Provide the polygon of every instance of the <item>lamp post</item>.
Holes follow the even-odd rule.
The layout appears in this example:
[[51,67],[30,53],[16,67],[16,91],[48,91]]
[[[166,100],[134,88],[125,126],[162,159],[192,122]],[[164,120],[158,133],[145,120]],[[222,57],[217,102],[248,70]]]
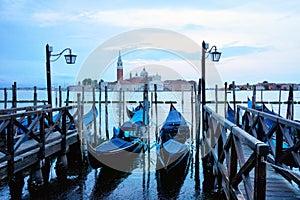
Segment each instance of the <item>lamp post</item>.
[[[67,64],[74,64],[76,60],[77,55],[73,55],[70,48],[65,48],[64,50],[57,54],[51,54],[52,52],[52,47],[48,46],[50,45],[48,43],[46,46],[46,72],[47,84],[47,88],[48,104],[50,104],[52,108],[52,100],[51,83],[51,79],[50,66],[50,62],[54,62],[58,60],[64,52],[68,50],[69,52],[69,54],[64,55]],[[51,57],[55,57],[55,59],[54,60],[50,60]]]
[[206,129],[205,125],[204,112],[204,105],[206,104],[205,83],[205,60],[210,54],[211,56],[211,60],[214,62],[218,62],[221,56],[221,52],[219,52],[218,53],[217,48],[215,45],[213,46],[209,49],[209,44],[204,41],[202,43],[202,64],[202,77],[201,81],[202,85],[202,136],[204,139],[204,132]]

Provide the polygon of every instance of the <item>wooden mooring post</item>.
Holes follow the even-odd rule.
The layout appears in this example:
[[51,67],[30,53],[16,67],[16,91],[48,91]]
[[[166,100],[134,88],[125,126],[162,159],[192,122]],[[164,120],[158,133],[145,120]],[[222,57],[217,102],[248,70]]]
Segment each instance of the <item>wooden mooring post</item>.
[[99,108],[99,135],[101,139],[102,135],[102,130],[101,132],[102,128],[101,126],[102,116],[101,118],[102,114],[102,105],[101,107],[102,103],[101,104],[102,96],[102,84],[100,83],[102,83],[100,80],[99,85],[99,102],[98,100]]
[[121,127],[122,121],[122,116],[121,118],[122,114],[122,88],[120,88],[119,91],[119,101],[118,106],[119,116],[118,114],[119,118],[119,127]]
[[33,96],[34,100],[34,104],[32,105],[37,106],[37,88],[38,87],[34,86],[34,96],[33,94],[34,98]]
[[194,85],[191,85],[191,91],[190,95],[191,99],[190,98],[191,102],[191,139],[193,142],[194,136],[193,138],[194,134],[194,102],[193,104],[194,99],[193,95],[194,89]]
[[94,136],[94,144],[97,144],[98,137],[97,132],[97,126],[96,119],[97,121],[96,112],[96,107],[95,102],[96,104],[95,99],[96,99],[95,94],[96,96],[95,91],[95,87],[93,87],[92,94],[93,92],[92,96],[93,94],[93,101],[92,105],[93,109],[93,128],[94,132],[93,130]]
[[158,140],[158,117],[157,102],[157,86],[158,85],[154,84],[154,93],[155,109],[155,116],[156,114],[155,118],[156,122],[155,120],[155,133],[156,143]]
[[4,109],[8,108],[7,107],[7,99],[8,101],[7,96],[7,88],[4,88]]
[[233,104],[234,116],[234,120],[236,123],[236,88],[235,81],[233,81],[232,83],[233,89],[232,87],[233,100]]
[[15,81],[14,84],[12,86],[12,108],[16,108],[17,106],[17,85]]
[[70,91],[68,86],[67,88],[67,92],[65,105],[68,106],[69,104],[69,97]]
[[218,85],[215,85],[215,110],[217,114],[218,112]]
[[105,122],[106,136],[106,140],[110,139],[109,138],[108,122],[108,89],[106,85],[105,88]]
[[58,89],[59,93],[59,107],[62,107],[62,89],[60,85],[59,86],[59,91]]
[[224,85],[224,117],[227,118],[227,82],[225,82]]
[[281,89],[280,87],[279,94],[279,100],[278,103],[279,101],[278,113],[280,116],[281,106]]

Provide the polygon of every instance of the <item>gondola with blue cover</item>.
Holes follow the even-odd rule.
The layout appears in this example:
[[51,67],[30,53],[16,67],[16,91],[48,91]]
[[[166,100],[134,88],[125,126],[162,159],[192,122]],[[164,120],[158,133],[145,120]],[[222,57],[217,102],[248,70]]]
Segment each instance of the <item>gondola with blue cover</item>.
[[177,168],[182,164],[186,163],[185,161],[187,160],[190,154],[190,146],[187,142],[190,137],[190,131],[189,127],[180,112],[177,111],[175,107],[171,104],[169,113],[160,131],[159,140],[156,148],[157,158],[157,162],[156,169],[168,173],[169,173]]
[[131,120],[126,122],[120,127],[114,129],[114,134],[112,138],[106,141],[95,147],[88,143],[88,156],[89,162],[92,168],[97,168],[105,166],[119,170],[127,169],[133,159],[137,157],[142,150],[144,146],[141,137],[145,129],[143,121],[143,109],[138,110],[131,119]]

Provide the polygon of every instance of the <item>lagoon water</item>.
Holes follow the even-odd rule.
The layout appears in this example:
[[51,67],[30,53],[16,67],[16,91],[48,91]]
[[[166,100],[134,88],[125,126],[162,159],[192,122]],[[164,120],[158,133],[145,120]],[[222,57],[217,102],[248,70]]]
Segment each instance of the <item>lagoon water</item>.
[[[172,180],[167,181],[167,185],[158,182],[155,166],[156,161],[154,143],[155,145],[154,128],[156,124],[154,105],[152,105],[149,112],[151,128],[150,130],[151,138],[151,153],[141,154],[139,158],[135,161],[133,169],[130,173],[101,169],[96,170],[89,167],[87,163],[83,166],[78,166],[70,168],[67,180],[63,181],[58,180],[55,173],[55,159],[53,162],[49,179],[49,184],[45,192],[38,197],[41,199],[142,199],[213,199],[222,197],[209,194],[203,193],[203,175],[201,159],[200,160],[200,169],[197,168],[195,154],[193,145],[193,152],[187,169],[187,173],[179,177],[168,177]],[[191,127],[193,123],[191,115],[191,92],[158,92],[158,101],[176,101],[175,107],[180,111],[188,122]],[[121,117],[119,117],[119,103],[113,103],[108,106],[109,114],[109,125],[108,129],[111,133],[114,126],[118,126],[119,120],[124,121],[128,120],[125,112],[121,111]],[[279,100],[278,91],[264,91],[262,94],[259,90],[256,97],[259,102],[262,98],[266,102]],[[169,110],[169,104],[158,104],[158,126],[160,128]],[[0,199],[10,199],[9,188],[7,182],[0,182]],[[143,92],[125,92],[125,101],[132,100],[141,101],[143,97]],[[33,99],[33,90],[18,90],[17,99]],[[236,100],[241,101],[247,101],[247,97],[252,97],[252,91],[236,91]],[[27,187],[27,183],[28,177],[25,177],[25,182],[22,199],[31,199]],[[101,106],[101,129],[103,133],[105,129],[104,117],[105,109],[103,103]],[[109,100],[113,100],[117,102],[119,99],[119,92],[109,93]],[[295,119],[300,119],[300,105],[295,103]],[[207,100],[214,100],[215,96],[215,91],[207,91]],[[278,113],[279,104],[265,104],[271,109]],[[42,90],[38,92],[38,99],[46,99],[46,91]],[[300,102],[300,91],[294,91],[294,101]],[[86,101],[92,100],[92,92],[85,92],[84,97]],[[286,101],[288,96],[288,91],[282,91],[281,101]],[[286,116],[286,104],[282,104],[280,112],[282,116]],[[220,91],[218,95],[219,102],[224,100],[224,91]],[[218,110],[221,115],[224,115],[224,105],[219,105]],[[76,92],[71,92],[70,96],[70,100],[76,100]],[[86,113],[90,108],[91,104],[86,104],[84,108]],[[228,100],[232,101],[232,94],[228,93]],[[18,107],[27,106],[31,104],[23,104],[19,103]],[[132,104],[124,105],[129,107],[138,105],[132,102]],[[56,93],[53,91],[53,102],[55,102]],[[8,92],[8,99],[11,99],[10,89]],[[97,131],[99,128],[99,117],[97,120]],[[3,100],[3,93],[0,93],[0,100]],[[149,100],[155,96],[149,93]],[[63,99],[67,98],[65,92],[63,92]],[[208,104],[214,109],[216,104]],[[0,110],[5,106],[0,103]],[[86,141],[93,137],[86,136]],[[102,101],[104,101],[104,93],[102,93]],[[98,92],[95,100],[99,99]],[[96,108],[100,109],[98,103]]]

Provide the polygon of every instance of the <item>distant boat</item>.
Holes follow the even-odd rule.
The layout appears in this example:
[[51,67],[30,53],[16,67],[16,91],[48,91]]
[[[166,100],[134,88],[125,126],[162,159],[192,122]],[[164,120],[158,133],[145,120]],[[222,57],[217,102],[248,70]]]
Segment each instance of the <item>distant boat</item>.
[[190,154],[190,145],[185,142],[190,138],[190,131],[188,126],[185,120],[182,116],[180,112],[177,111],[175,107],[171,104],[169,113],[160,131],[159,141],[156,149],[157,155],[157,170],[164,170],[166,174],[173,170],[174,170],[184,162]]
[[143,119],[143,109],[141,109],[135,113],[131,120],[126,122],[120,127],[114,129],[114,136],[110,140],[106,141],[95,147],[88,143],[88,156],[89,162],[92,168],[97,168],[105,166],[116,169],[120,170],[127,169],[133,159],[137,157],[142,150],[144,146],[141,138],[143,133],[145,129],[142,119]]

